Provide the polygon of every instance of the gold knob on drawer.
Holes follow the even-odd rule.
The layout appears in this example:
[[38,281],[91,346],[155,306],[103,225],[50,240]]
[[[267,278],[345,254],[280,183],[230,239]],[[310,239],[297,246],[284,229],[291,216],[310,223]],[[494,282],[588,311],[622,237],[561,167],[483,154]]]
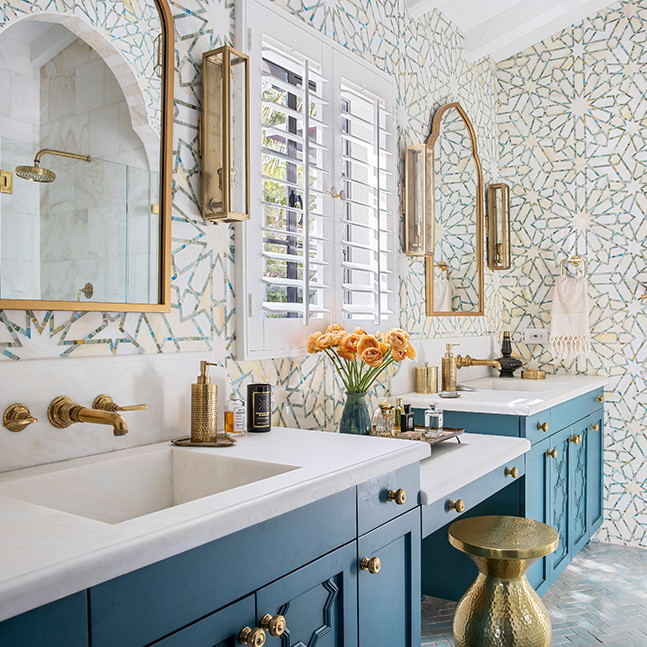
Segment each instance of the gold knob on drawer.
[[378,574],[381,569],[381,561],[379,557],[373,557],[371,558],[365,557],[360,561],[360,566],[361,570],[365,570],[372,574]]
[[515,479],[518,478],[519,474],[519,469],[516,467],[511,467],[513,468],[506,467],[505,472],[505,476],[510,476]]
[[570,442],[574,444],[579,444],[583,441],[583,436],[580,434],[575,434],[570,437]]
[[594,431],[599,431],[599,425],[597,424],[591,424],[590,427],[591,430]]
[[249,647],[264,647],[266,640],[266,634],[264,630],[258,627],[253,629],[249,627],[245,627],[241,632],[239,638],[240,643]]
[[546,452],[546,454],[548,457],[552,457],[553,459],[557,459],[558,455],[558,450],[556,449],[551,449]]
[[544,432],[548,432],[549,430],[549,423],[545,422],[541,423],[537,423],[537,429]]
[[465,511],[465,504],[463,500],[462,499],[459,499],[455,500],[451,500],[449,501],[448,506],[450,510],[455,510],[459,514]]
[[389,490],[387,496],[387,501],[394,502],[398,505],[402,505],[406,502],[407,496],[407,491],[401,488],[396,490]]
[[603,395],[599,395],[601,396],[598,396],[594,399],[598,402],[603,403],[605,402],[605,396]]
[[271,614],[266,614],[261,620],[261,628],[269,633],[272,637],[279,637],[283,635],[286,629],[286,619],[281,615],[272,616]]

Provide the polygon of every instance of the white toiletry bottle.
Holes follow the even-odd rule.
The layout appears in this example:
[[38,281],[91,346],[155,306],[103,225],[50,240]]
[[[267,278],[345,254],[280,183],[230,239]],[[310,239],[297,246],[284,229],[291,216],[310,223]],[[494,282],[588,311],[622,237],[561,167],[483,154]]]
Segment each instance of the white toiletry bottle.
[[436,403],[431,403],[425,411],[425,431],[432,436],[438,436],[442,433],[441,430],[443,426],[443,412],[440,406]]
[[232,435],[239,436],[244,435],[246,430],[246,407],[238,392],[233,390],[225,404],[225,432]]

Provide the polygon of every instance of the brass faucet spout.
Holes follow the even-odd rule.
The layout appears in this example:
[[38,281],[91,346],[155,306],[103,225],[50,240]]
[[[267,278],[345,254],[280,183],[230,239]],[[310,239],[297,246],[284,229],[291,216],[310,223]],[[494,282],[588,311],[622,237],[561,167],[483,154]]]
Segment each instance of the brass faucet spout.
[[456,357],[457,368],[467,367],[474,366],[489,366],[494,368],[500,371],[501,367],[500,362],[496,360],[492,360],[478,359],[473,358],[469,355],[462,357],[460,355]]
[[128,427],[126,421],[119,413],[94,409],[82,406],[76,403],[70,398],[66,396],[59,396],[52,401],[48,409],[48,418],[51,424],[58,428],[65,428],[74,423],[84,423],[82,422],[108,425],[112,426],[114,435],[119,436],[124,435],[128,433]]

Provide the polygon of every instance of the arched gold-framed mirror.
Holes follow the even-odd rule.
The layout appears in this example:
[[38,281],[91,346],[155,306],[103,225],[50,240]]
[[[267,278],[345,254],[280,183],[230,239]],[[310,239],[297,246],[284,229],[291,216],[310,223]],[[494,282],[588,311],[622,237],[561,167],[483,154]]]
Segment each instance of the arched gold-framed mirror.
[[426,302],[426,316],[482,316],[484,312],[484,238],[483,172],[478,152],[476,132],[466,112],[457,101],[443,106],[434,113],[431,133],[426,144],[433,151],[433,208],[434,256],[425,258]]
[[[0,170],[11,186],[0,187],[0,309],[135,312],[169,312],[171,296],[171,214],[174,36],[172,13],[167,0],[117,0],[111,2],[72,0],[59,13],[48,0],[7,0],[0,24],[0,54],[10,50],[14,76],[10,80],[6,114],[0,105]],[[21,10],[10,11],[14,2]],[[25,92],[33,101],[25,102]]]

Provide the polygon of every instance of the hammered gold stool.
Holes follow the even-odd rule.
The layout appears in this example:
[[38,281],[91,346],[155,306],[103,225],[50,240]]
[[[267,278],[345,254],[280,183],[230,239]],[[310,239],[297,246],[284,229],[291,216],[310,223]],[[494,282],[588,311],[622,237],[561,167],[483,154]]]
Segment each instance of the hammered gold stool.
[[480,516],[457,521],[449,527],[449,540],[452,546],[466,553],[476,565],[479,571],[477,578],[458,602],[453,621],[453,634],[456,647],[551,647],[552,625],[547,611],[541,600],[529,583],[525,573],[532,563],[556,550],[559,539],[558,533],[548,525],[527,518],[503,516]]

